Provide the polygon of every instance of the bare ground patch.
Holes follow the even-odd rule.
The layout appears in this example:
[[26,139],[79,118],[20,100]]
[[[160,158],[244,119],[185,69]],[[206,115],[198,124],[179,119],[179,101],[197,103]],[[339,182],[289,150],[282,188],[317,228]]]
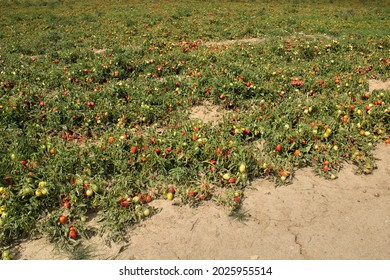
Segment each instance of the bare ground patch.
[[386,91],[390,90],[390,80],[386,81],[371,79],[369,81],[368,79],[369,87],[369,92],[371,92],[375,90],[386,90]]
[[260,43],[264,41],[264,38],[248,38],[246,39],[241,39],[229,40],[210,42],[205,42],[204,45],[209,46],[220,46],[236,44],[247,43]]
[[192,107],[191,111],[190,118],[194,119],[198,119],[205,123],[211,123],[212,125],[216,125],[220,122],[221,122],[223,117],[223,113],[219,107],[215,105],[213,105],[209,103],[205,103],[202,105]]
[[102,54],[106,52],[108,50],[106,49],[93,49],[92,51],[96,54]]

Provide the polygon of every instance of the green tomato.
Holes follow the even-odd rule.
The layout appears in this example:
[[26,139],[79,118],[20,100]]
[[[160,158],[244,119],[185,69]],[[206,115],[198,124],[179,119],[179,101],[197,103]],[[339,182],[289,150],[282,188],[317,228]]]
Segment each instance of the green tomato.
[[10,250],[4,250],[2,253],[2,259],[5,260],[12,260],[12,254]]
[[94,192],[93,191],[92,189],[87,189],[86,192],[85,192],[88,197],[92,196]]
[[43,188],[41,191],[42,195],[45,196],[49,193],[48,192],[47,188]]
[[229,173],[225,173],[223,176],[224,181],[225,180],[229,180],[230,178],[230,174]]
[[99,187],[98,186],[94,184],[90,184],[90,186],[95,193],[97,193],[99,191]]
[[146,217],[150,215],[150,211],[149,208],[147,208],[143,211],[143,215]]
[[38,188],[35,192],[35,196],[38,197],[39,197],[43,196],[42,191],[39,189]]

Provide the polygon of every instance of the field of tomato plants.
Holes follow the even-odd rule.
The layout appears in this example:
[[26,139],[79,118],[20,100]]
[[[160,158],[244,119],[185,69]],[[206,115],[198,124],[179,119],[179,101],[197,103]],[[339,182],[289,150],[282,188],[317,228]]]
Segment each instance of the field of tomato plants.
[[[345,162],[355,163],[357,172],[369,174],[376,168],[372,152],[378,142],[389,142],[390,91],[386,90],[369,91],[369,79],[385,80],[390,78],[390,5],[379,1],[255,1],[160,1],[114,0],[57,1],[20,0],[16,1],[1,1],[0,39],[0,249],[4,259],[11,258],[10,251],[22,239],[42,235],[70,250],[92,234],[105,234],[109,240],[121,241],[128,226],[159,212],[148,203],[155,199],[177,200],[195,206],[208,199],[222,205],[231,213],[239,211],[246,188],[255,177],[274,180],[276,186],[291,183],[298,168],[312,167],[318,175],[330,180],[337,179],[338,172]],[[217,105],[222,115],[219,123],[204,123],[191,117],[191,108],[206,104]],[[94,217],[98,227],[89,226],[90,217]]]

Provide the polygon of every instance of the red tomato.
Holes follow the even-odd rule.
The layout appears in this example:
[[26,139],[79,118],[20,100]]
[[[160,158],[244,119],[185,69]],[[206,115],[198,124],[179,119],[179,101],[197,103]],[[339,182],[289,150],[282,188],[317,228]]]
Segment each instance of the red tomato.
[[148,203],[152,201],[152,199],[151,195],[146,195],[145,200],[146,203]]
[[62,216],[59,218],[59,222],[62,224],[65,224],[67,221],[68,220],[66,216]]
[[280,152],[282,150],[282,146],[281,145],[277,145],[275,149],[276,151]]
[[73,239],[77,238],[77,230],[73,228],[73,229],[69,231],[69,237]]
[[327,172],[329,169],[328,165],[324,165],[323,170],[323,171]]
[[121,202],[121,207],[128,207],[129,203],[129,201],[125,200],[126,201]]

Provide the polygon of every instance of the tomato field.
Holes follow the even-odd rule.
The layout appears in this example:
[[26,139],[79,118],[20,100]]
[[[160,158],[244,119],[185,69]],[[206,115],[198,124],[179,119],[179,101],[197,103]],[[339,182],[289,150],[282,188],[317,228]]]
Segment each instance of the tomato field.
[[[177,200],[195,206],[207,199],[224,206],[230,214],[239,211],[246,189],[254,178],[266,178],[274,181],[276,186],[291,183],[296,169],[310,166],[318,175],[336,181],[338,172],[346,161],[355,164],[357,173],[371,174],[376,166],[372,152],[378,142],[390,143],[390,91],[383,89],[369,91],[369,80],[386,80],[390,78],[390,3],[386,1],[281,1],[164,1],[112,0],[58,1],[19,0],[0,2],[0,201],[0,248],[4,259],[11,258],[10,251],[21,239],[42,235],[69,250],[94,234],[105,234],[108,240],[121,241],[128,227],[160,211],[148,204],[155,199]],[[215,106],[222,117],[216,122],[204,122],[192,117],[192,109],[199,106]],[[88,224],[93,215],[99,227],[93,227]]]

